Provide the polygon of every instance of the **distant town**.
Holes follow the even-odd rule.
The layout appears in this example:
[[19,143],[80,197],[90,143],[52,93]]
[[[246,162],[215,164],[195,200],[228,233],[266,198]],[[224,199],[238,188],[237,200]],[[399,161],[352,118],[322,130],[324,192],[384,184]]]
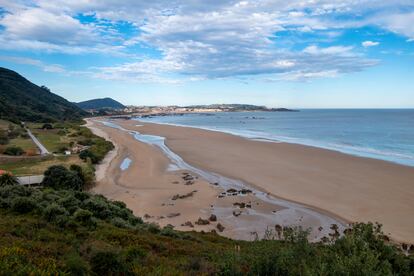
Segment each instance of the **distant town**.
[[107,108],[87,109],[87,111],[95,115],[117,115],[140,116],[151,116],[174,115],[178,115],[190,113],[203,113],[226,112],[238,112],[249,111],[254,112],[258,111],[267,112],[288,112],[299,111],[285,108],[269,108],[265,106],[250,105],[242,104],[213,104],[211,105],[203,105],[181,106],[134,106],[130,105],[122,108]]

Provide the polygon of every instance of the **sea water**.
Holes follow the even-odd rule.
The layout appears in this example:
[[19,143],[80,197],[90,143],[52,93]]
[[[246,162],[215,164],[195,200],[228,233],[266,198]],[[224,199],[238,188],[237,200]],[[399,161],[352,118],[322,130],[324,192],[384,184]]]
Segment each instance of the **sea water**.
[[147,118],[139,118],[139,120],[150,122],[194,127],[230,133],[252,139],[277,142],[277,141],[294,143],[334,150],[350,154],[384,160],[406,165],[414,166],[414,109],[304,109],[297,112],[226,112],[202,114],[188,114],[181,116],[159,116]]

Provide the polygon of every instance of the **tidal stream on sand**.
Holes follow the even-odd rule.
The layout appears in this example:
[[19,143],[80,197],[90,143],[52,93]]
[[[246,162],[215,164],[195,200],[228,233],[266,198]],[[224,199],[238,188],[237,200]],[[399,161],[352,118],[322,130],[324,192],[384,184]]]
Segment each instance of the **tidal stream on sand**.
[[[214,212],[218,218],[233,226],[231,232],[222,234],[238,239],[251,239],[251,232],[257,232],[260,238],[267,229],[274,230],[276,225],[295,227],[299,227],[310,230],[309,241],[318,241],[324,236],[329,237],[330,232],[332,234],[331,225],[337,225],[340,234],[347,227],[346,223],[339,219],[328,215],[301,204],[278,198],[238,180],[229,178],[215,173],[197,168],[185,162],[180,156],[175,153],[166,145],[164,137],[152,135],[143,134],[137,131],[128,130],[113,122],[107,121],[97,121],[108,127],[112,127],[130,134],[138,141],[157,147],[168,157],[171,163],[168,167],[167,171],[189,171],[195,174],[224,191],[218,194],[224,197],[233,195],[227,191],[231,190],[236,190],[239,196],[244,196],[240,191],[249,191],[249,195],[253,195],[257,200],[274,207],[275,211],[264,211],[253,208],[243,209],[243,216],[234,216],[234,209],[227,206],[214,206]],[[126,157],[121,164],[121,170],[127,169],[132,159]]]

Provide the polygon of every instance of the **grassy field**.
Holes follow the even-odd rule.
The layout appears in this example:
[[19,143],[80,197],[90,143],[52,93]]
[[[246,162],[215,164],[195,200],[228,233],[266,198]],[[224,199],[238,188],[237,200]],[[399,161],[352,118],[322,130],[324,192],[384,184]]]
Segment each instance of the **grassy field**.
[[34,155],[38,154],[38,149],[34,143],[30,138],[26,138],[18,137],[19,138],[12,139],[7,146],[13,146],[20,147],[29,155]]
[[9,124],[11,124],[16,125],[8,121],[2,120],[0,118],[0,129],[8,129]]
[[[86,166],[91,170],[93,169],[89,158],[80,159],[78,154],[74,154],[67,156],[62,153],[63,148],[70,149],[71,144],[77,145],[86,143],[91,148],[88,150],[94,154],[89,156],[94,156],[94,162],[97,163],[105,156],[108,151],[112,149],[112,144],[99,137],[92,134],[90,130],[75,123],[57,123],[53,125],[54,129],[42,129],[43,124],[35,123],[27,123],[26,125],[45,147],[51,152],[56,153],[52,156],[42,157],[37,158],[33,157],[27,157],[26,159],[17,161],[10,161],[14,158],[0,162],[0,169],[9,171],[18,176],[38,174],[42,174],[47,168],[53,165],[65,165],[76,164]],[[10,146],[18,146],[24,149],[26,153],[38,151],[31,139],[22,138],[20,136],[10,140],[8,145],[0,145],[1,149]],[[9,124],[8,122],[0,120],[0,123],[7,131]]]
[[19,134],[15,138],[11,138],[8,143],[9,144],[4,145],[0,145],[0,152],[4,151],[7,147],[19,147],[23,149],[27,155],[35,155],[39,152],[36,146],[30,138],[25,135],[25,130],[19,125],[4,120],[0,120],[0,129],[3,133],[7,133],[9,130],[11,125],[13,129],[13,130],[18,131]]
[[63,165],[68,166],[72,164],[76,164],[81,165],[85,163],[76,155],[70,156],[51,156],[39,158],[33,158],[11,163],[0,164],[0,169],[12,172],[15,176],[36,175],[43,174],[44,171],[49,167],[53,165]]
[[32,129],[32,132],[45,147],[51,152],[58,152],[60,148],[65,147],[69,147],[69,143],[65,139],[64,135],[59,135],[58,132],[59,130],[54,129],[50,130],[34,129]]

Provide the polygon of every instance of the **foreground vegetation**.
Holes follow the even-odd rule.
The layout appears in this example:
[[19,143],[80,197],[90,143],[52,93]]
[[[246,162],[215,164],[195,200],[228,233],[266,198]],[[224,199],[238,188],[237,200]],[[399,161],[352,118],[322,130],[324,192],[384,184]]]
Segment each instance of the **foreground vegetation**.
[[106,275],[111,274],[134,275],[209,275],[213,274],[230,275],[389,275],[414,275],[414,259],[401,253],[398,249],[385,241],[379,225],[367,224],[358,224],[345,235],[326,244],[319,243],[313,244],[308,243],[305,232],[292,229],[286,229],[281,240],[273,240],[274,235],[267,235],[268,240],[250,242],[229,240],[214,233],[177,232],[171,227],[160,228],[156,225],[144,223],[141,219],[134,216],[124,203],[108,200],[102,196],[94,195],[78,190],[71,190],[71,185],[54,185],[56,189],[49,188],[54,178],[58,183],[70,183],[54,176],[49,182],[46,188],[39,189],[10,185],[0,186],[0,275],[90,275]]

